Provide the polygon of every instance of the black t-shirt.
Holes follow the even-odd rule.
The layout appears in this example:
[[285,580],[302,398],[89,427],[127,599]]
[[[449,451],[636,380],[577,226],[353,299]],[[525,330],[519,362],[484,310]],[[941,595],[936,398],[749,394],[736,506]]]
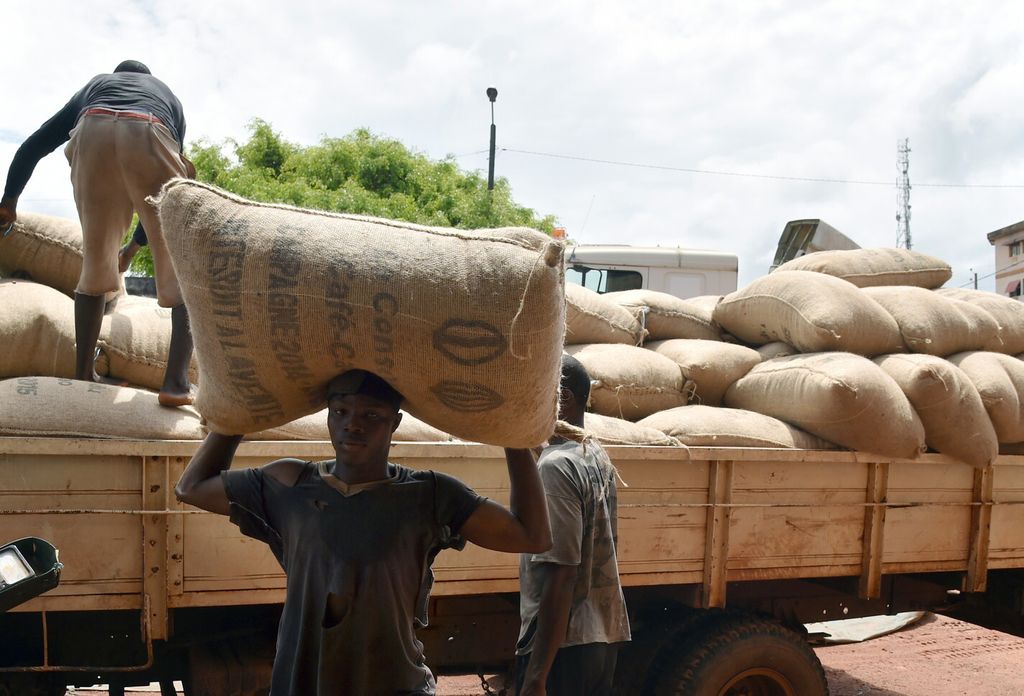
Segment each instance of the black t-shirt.
[[421,642],[415,637],[415,628],[427,624],[426,608],[433,577],[430,565],[442,548],[462,548],[465,543],[457,532],[484,499],[453,477],[430,471],[418,471],[390,463],[390,480],[347,496],[325,480],[325,466],[308,462],[294,486],[284,485],[260,469],[242,469],[221,473],[231,506],[230,518],[245,535],[267,542],[287,574],[286,600],[279,629],[271,692],[275,696],[381,696],[434,694],[436,682],[424,661]]
[[47,121],[20,146],[10,166],[4,197],[20,197],[39,160],[70,139],[70,133],[84,110],[95,107],[151,113],[168,128],[179,144],[179,148],[183,147],[185,132],[185,121],[181,103],[166,84],[150,74],[123,72],[95,76],[58,112]]

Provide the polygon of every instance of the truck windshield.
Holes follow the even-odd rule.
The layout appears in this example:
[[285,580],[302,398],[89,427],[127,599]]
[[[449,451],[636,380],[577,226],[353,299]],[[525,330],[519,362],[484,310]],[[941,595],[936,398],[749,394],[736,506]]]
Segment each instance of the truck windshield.
[[566,269],[566,281],[577,284],[600,293],[637,289],[643,289],[643,276],[640,272],[625,270],[596,268],[576,264]]

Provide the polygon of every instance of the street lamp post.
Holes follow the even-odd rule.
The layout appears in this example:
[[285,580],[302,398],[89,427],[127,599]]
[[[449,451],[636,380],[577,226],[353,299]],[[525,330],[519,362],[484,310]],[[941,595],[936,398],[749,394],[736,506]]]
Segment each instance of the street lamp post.
[[488,185],[488,190],[493,190],[494,186],[494,168],[496,137],[496,127],[494,121],[494,104],[498,93],[495,87],[490,87],[485,90],[491,104],[491,118],[490,135],[489,158]]

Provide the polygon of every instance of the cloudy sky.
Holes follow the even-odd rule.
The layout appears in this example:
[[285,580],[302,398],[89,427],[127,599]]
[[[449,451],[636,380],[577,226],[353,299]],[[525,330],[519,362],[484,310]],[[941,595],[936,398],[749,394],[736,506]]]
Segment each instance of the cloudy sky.
[[[96,73],[108,72],[123,58],[141,59],[178,94],[185,107],[189,140],[244,138],[249,119],[260,116],[292,142],[309,144],[365,126],[435,158],[454,153],[464,168],[485,170],[490,111],[485,88],[498,88],[498,175],[508,177],[518,202],[557,217],[578,242],[681,246],[737,252],[742,284],[766,271],[786,220],[820,217],[865,246],[894,246],[896,236],[897,141],[910,138],[914,248],[943,257],[954,266],[954,286],[968,282],[973,268],[983,289],[993,289],[994,255],[985,233],[1024,219],[1024,4],[1012,2],[875,1],[671,2],[586,0],[405,2],[180,0],[173,2],[4,0],[3,115],[0,119],[0,167],[6,167],[19,143]],[[40,163],[19,208],[74,216],[67,164],[59,150]],[[766,177],[838,179],[882,184],[808,182]],[[699,170],[752,176],[685,172]]]

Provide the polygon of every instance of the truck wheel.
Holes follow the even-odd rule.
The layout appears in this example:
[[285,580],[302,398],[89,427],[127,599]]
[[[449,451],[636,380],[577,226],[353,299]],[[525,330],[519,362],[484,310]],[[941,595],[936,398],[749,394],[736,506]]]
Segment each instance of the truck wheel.
[[828,696],[828,686],[821,663],[804,639],[793,631],[773,622],[747,616],[727,616],[704,627],[667,652],[659,674],[651,675],[655,681],[654,696]]
[[618,696],[648,696],[651,692],[651,675],[656,670],[653,666],[657,657],[667,645],[682,639],[702,617],[705,612],[684,608],[677,608],[660,617],[645,616],[634,630],[632,640],[622,646],[618,654],[613,691]]

